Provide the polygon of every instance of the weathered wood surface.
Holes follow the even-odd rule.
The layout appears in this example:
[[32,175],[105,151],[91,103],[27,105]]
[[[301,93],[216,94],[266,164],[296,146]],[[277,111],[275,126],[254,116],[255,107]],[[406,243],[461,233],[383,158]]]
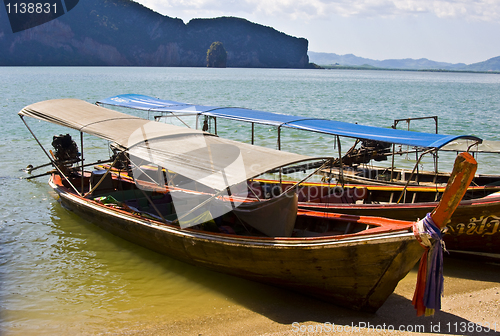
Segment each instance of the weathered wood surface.
[[[495,253],[500,253],[500,196],[492,196],[476,200],[462,201],[449,221],[446,225],[447,230],[443,238],[448,249],[476,252]],[[384,205],[372,204],[367,205],[359,204],[335,204],[325,207],[318,206],[318,204],[299,203],[299,208],[321,211],[325,211],[357,215],[369,215],[405,220],[415,220],[424,218],[426,214],[432,211],[438,202],[429,202],[431,203],[409,204],[382,204]]]
[[458,155],[455,161],[453,170],[449,181],[441,199],[438,205],[431,213],[431,217],[438,227],[443,228],[447,224],[463,197],[472,180],[477,169],[477,163],[471,154],[465,152]]

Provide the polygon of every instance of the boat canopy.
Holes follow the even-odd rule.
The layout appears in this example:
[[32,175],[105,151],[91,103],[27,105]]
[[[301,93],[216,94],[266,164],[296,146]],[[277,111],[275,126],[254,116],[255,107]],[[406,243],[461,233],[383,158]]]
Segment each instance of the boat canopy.
[[475,144],[475,142],[464,139],[460,139],[449,143],[440,149],[446,151],[466,152],[464,151],[483,153],[500,153],[500,141],[483,140],[481,144]]
[[196,105],[160,99],[148,96],[135,94],[124,94],[104,99],[97,102],[99,104],[111,105],[155,112],[190,114],[225,118],[240,121],[304,130],[365,140],[372,140],[424,148],[434,148],[438,149],[447,144],[458,139],[465,139],[482,142],[480,138],[469,135],[448,135],[416,132],[362,125],[325,119],[296,116],[268,112],[235,107],[223,107]]
[[233,185],[255,177],[273,169],[298,162],[317,159],[331,159],[325,158],[311,157],[248,144],[221,138],[205,132],[148,120],[101,107],[78,99],[55,99],[36,103],[23,108],[19,113],[20,117],[27,116],[64,126],[114,142],[126,149],[130,155],[166,168],[217,190],[222,190]]

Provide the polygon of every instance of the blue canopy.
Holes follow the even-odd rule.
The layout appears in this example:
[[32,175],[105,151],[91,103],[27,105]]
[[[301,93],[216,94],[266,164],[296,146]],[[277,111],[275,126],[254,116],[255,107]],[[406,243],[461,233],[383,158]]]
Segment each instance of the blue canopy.
[[177,113],[217,117],[235,120],[316,132],[359,139],[379,141],[425,148],[439,148],[457,139],[467,139],[481,142],[480,138],[469,135],[448,135],[416,132],[362,125],[325,119],[294,116],[235,107],[224,107],[197,105],[183,103],[135,94],[125,94],[103,99],[96,103],[156,112]]

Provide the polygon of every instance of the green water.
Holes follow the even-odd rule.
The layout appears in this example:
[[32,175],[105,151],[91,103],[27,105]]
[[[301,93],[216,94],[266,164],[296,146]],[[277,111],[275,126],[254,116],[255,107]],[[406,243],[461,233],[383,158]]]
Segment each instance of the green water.
[[[209,105],[238,106],[275,112],[327,118],[378,126],[391,126],[394,119],[438,115],[440,133],[471,134],[491,140],[500,140],[497,130],[500,116],[500,76],[483,74],[432,73],[380,71],[170,68],[0,68],[0,163],[0,333],[7,335],[52,334],[56,335],[102,333],[117,330],[131,330],[151,321],[166,322],[205,316],[217,311],[230,311],[240,306],[250,307],[277,299],[283,294],[270,287],[192,267],[126,242],[99,229],[62,208],[52,196],[46,177],[30,181],[19,179],[26,174],[19,170],[30,164],[36,165],[48,162],[16,114],[22,107],[38,101],[56,98],[77,98],[92,102],[116,94],[139,93],[178,101]],[[306,154],[337,154],[332,137],[285,130],[283,137],[283,149]],[[217,125],[220,135],[247,142],[250,138],[250,129],[244,125],[221,121]],[[33,120],[27,121],[44,144],[50,145],[52,135],[68,131],[62,128]],[[87,159],[100,159],[107,155],[106,143],[89,137],[85,139]],[[276,148],[276,129],[258,126],[256,144]],[[496,156],[482,154],[479,158],[479,172],[498,173]],[[412,124],[412,129],[433,132],[434,124],[426,121]],[[443,155],[443,170],[454,158]],[[412,167],[412,161],[402,162],[402,166]]]

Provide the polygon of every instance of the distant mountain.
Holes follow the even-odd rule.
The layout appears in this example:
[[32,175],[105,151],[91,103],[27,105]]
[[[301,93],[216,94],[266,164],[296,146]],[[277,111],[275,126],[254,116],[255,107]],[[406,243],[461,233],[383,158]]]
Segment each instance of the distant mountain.
[[358,66],[367,64],[368,65],[371,60],[366,58],[358,57],[352,54],[340,55],[333,53],[324,53],[318,52],[308,51],[308,54],[310,62],[320,65],[333,65],[337,64],[339,65],[354,66]]
[[306,68],[309,64],[307,55],[308,43],[306,39],[289,36],[272,28],[257,24],[241,18],[225,17],[210,19],[194,19],[185,25],[182,20],[161,15],[131,0],[82,0],[69,12],[51,21],[27,30],[13,33],[5,12],[0,6],[0,66],[12,65],[87,66],[184,66],[201,67],[206,66],[207,51],[213,42],[221,41],[228,54],[227,67],[236,67]]
[[419,59],[394,59],[382,60],[382,61],[359,57],[352,54],[340,55],[333,53],[321,53],[309,51],[308,53],[310,62],[320,65],[335,65],[335,64],[343,66],[365,66],[390,69],[437,70],[455,70],[478,71],[500,71],[500,56],[488,60],[483,62],[467,65],[463,63],[455,63],[437,62],[423,58]]
[[487,60],[483,62],[476,63],[466,66],[466,70],[477,71],[500,71],[500,56],[499,56]]

